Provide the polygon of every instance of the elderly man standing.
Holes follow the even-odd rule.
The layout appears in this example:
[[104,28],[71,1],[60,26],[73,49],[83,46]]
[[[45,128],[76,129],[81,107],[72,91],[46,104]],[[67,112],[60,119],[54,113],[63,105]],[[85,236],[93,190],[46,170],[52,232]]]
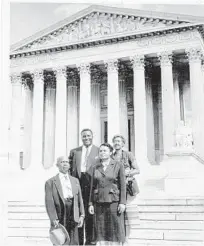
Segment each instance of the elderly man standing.
[[51,223],[51,227],[57,227],[59,223],[64,226],[69,234],[70,240],[69,245],[79,245],[79,241],[78,228],[82,227],[85,215],[83,202],[80,185],[78,179],[71,177],[68,173],[70,166],[68,158],[62,156],[57,159],[57,165],[59,172],[57,175],[46,181],[45,186],[45,200],[46,210],[49,217]]
[[84,240],[86,245],[95,244],[95,226],[94,219],[93,215],[89,214],[88,210],[89,202],[90,186],[92,169],[95,164],[96,164],[98,158],[98,154],[99,148],[92,144],[93,140],[93,134],[91,130],[92,129],[83,129],[81,132],[81,137],[83,144],[83,145],[77,148],[70,151],[70,157],[69,155],[71,167],[70,172],[71,170],[71,175],[79,179],[82,191],[82,195],[84,204],[85,212],[85,224],[84,222],[85,230],[85,240],[84,239],[84,228],[80,229],[79,231],[80,245],[84,245]]

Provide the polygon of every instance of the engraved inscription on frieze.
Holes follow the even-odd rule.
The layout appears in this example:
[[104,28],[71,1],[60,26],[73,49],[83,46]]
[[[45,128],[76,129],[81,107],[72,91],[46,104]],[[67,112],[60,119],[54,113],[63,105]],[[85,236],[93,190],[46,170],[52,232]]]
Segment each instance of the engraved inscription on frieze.
[[107,13],[94,12],[86,16],[64,26],[55,31],[52,32],[20,48],[20,50],[34,49],[49,46],[56,45],[60,45],[72,43],[77,41],[82,42],[90,40],[97,39],[108,36],[112,35],[121,34],[126,34],[137,31],[154,29],[155,28],[177,25],[181,23],[177,21],[171,21],[153,18],[146,18],[134,16],[113,14]]

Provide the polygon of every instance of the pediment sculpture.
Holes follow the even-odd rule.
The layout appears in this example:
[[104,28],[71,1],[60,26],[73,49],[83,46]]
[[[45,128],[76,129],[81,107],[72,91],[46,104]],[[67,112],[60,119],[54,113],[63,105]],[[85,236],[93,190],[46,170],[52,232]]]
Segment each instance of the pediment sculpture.
[[107,13],[94,12],[85,16],[54,31],[20,48],[19,50],[36,49],[42,48],[55,45],[60,45],[72,43],[77,42],[82,42],[104,38],[108,36],[112,36],[120,34],[126,34],[137,31],[146,30],[151,30],[160,27],[164,27],[181,24],[179,21],[172,21],[153,18],[140,17],[134,16],[113,14]]

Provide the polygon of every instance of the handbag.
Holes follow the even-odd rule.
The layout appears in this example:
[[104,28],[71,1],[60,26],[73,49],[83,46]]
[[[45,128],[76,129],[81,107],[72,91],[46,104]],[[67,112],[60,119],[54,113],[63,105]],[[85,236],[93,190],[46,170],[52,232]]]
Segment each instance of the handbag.
[[131,179],[127,180],[126,189],[127,189],[127,193],[131,196],[137,196],[135,195],[139,194],[139,189],[138,184],[135,178],[134,177]]

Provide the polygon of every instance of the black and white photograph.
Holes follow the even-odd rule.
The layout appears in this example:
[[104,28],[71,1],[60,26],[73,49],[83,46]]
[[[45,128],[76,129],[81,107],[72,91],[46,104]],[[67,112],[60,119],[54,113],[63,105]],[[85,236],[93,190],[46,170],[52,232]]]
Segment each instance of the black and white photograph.
[[2,0],[1,5],[1,73],[0,96],[0,206],[0,246],[54,246],[69,245],[108,246],[204,246],[204,2],[178,2],[159,3],[127,0],[97,1],[10,1]]

